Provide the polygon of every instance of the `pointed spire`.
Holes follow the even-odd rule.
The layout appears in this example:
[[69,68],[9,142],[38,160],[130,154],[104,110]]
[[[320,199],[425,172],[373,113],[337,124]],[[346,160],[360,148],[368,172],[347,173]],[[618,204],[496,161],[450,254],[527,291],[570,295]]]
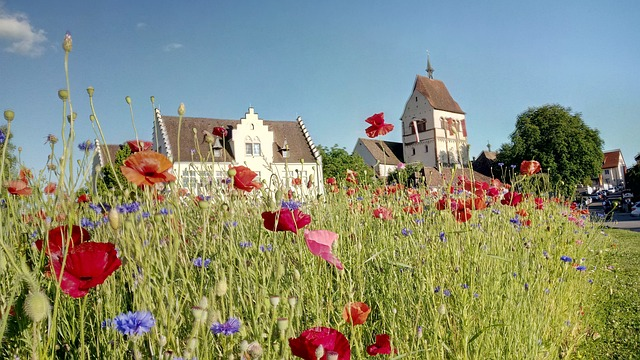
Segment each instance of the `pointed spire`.
[[428,73],[428,77],[429,79],[433,79],[433,74],[434,70],[430,62],[430,55],[428,49],[427,51],[427,65],[426,72]]

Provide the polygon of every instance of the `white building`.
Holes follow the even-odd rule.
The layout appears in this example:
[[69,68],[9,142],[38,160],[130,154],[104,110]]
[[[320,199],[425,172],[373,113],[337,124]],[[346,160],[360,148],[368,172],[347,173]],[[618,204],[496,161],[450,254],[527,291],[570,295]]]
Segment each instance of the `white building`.
[[421,162],[427,166],[439,168],[452,166],[456,164],[465,166],[469,160],[465,114],[459,105],[452,97],[442,81],[433,79],[433,68],[428,60],[427,70],[428,77],[417,75],[411,95],[407,101],[401,120],[402,124],[402,140],[404,147],[404,159],[405,163]]
[[604,158],[602,168],[602,184],[599,184],[607,188],[624,188],[625,184],[626,165],[620,149],[613,150],[604,152]]

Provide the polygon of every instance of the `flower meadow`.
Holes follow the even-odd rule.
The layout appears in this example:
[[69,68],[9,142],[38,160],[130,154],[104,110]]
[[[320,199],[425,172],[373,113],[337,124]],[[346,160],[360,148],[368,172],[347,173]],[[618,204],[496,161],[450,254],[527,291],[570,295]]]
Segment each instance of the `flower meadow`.
[[[73,160],[71,150],[77,146],[73,130],[74,117],[62,117],[63,142],[50,141],[66,154],[35,176],[25,168],[13,178],[3,178],[0,229],[0,357],[20,359],[330,359],[363,359],[372,357],[398,359],[480,358],[551,359],[570,356],[578,343],[592,331],[588,323],[593,302],[593,287],[607,267],[602,256],[612,241],[584,211],[531,185],[531,180],[540,169],[539,164],[523,163],[511,186],[496,180],[486,184],[459,176],[444,188],[410,187],[377,183],[361,185],[357,173],[348,171],[342,178],[316,179],[325,182],[327,192],[319,195],[301,184],[293,184],[291,190],[255,180],[255,173],[241,163],[228,169],[228,179],[208,194],[194,194],[180,186],[171,171],[171,161],[137,138],[128,145],[133,153],[120,169],[127,180],[122,186],[122,195],[75,191],[93,187],[81,181],[89,166]],[[372,138],[394,129],[377,113],[365,132]],[[65,63],[72,49],[70,35],[64,39]],[[5,111],[8,130],[20,115]],[[60,95],[66,112],[71,106],[63,91]],[[96,113],[90,119],[100,128]],[[83,152],[93,151],[84,141]]]

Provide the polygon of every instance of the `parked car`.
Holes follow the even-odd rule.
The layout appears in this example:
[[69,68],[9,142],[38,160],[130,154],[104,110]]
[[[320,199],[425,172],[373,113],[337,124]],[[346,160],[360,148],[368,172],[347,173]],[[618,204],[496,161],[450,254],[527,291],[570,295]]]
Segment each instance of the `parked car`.
[[631,210],[630,214],[633,216],[640,216],[640,202],[637,202],[631,206]]

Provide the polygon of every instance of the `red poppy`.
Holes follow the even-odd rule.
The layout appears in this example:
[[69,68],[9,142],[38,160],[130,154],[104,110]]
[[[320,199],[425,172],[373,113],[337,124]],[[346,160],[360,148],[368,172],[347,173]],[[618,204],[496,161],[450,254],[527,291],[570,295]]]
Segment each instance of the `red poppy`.
[[344,269],[343,265],[337,257],[332,252],[332,245],[338,237],[338,234],[327,230],[315,230],[311,231],[304,229],[304,237],[307,245],[311,253],[325,260],[340,270]]
[[527,213],[526,209],[518,209],[520,210],[516,211],[516,214],[520,216],[525,217],[529,216],[528,211]]
[[45,194],[50,195],[56,192],[57,184],[53,182],[51,182],[47,184],[47,185],[43,190]]
[[149,141],[137,140],[129,140],[131,141],[127,141],[127,145],[128,145],[132,153],[135,153],[148,150],[152,147],[153,143]]
[[298,177],[292,179],[292,184],[295,186],[300,186],[302,183],[302,179]]
[[539,162],[534,160],[523,160],[520,166],[520,171],[521,175],[532,175],[537,173],[541,171],[541,166]]
[[267,230],[274,231],[289,231],[297,234],[298,230],[303,228],[311,222],[311,216],[300,211],[299,209],[291,210],[287,208],[282,208],[275,212],[264,212],[261,214],[264,226]]
[[403,208],[403,210],[405,213],[412,214],[416,214],[423,213],[423,208],[421,205],[418,205],[414,206],[407,206]]
[[364,324],[368,316],[371,311],[370,307],[366,303],[360,302],[349,302],[343,309],[342,316],[345,321],[354,325],[359,325]]
[[298,338],[289,338],[289,345],[293,355],[306,360],[318,360],[316,353],[317,348],[321,345],[326,352],[320,360],[327,360],[327,352],[336,352],[338,355],[338,360],[351,360],[351,355],[350,346],[346,337],[341,333],[335,329],[324,327],[317,327],[304,330]]
[[[61,255],[63,250],[75,247],[77,245],[90,239],[90,233],[85,229],[77,225],[73,225],[70,227],[67,225],[63,225],[55,228],[48,231],[48,245],[46,253],[51,257],[57,257]],[[46,240],[35,240],[35,245],[39,251],[41,251]]]
[[471,209],[477,210],[481,210],[486,208],[487,206],[486,202],[484,198],[485,197],[479,197],[475,196],[475,197],[467,199],[465,202],[464,206]]
[[365,131],[369,138],[374,138],[378,136],[384,135],[392,131],[395,125],[384,123],[384,113],[378,113],[366,119],[367,123],[371,124]]
[[71,249],[66,257],[66,262],[63,270],[63,257],[58,257],[52,258],[52,264],[61,287],[62,291],[74,298],[79,298],[84,296],[88,293],[90,289],[102,284],[106,279],[110,275],[121,266],[121,261],[118,257],[114,244],[110,243],[84,242]]
[[350,188],[346,190],[346,195],[350,196],[356,193],[357,191],[358,190],[354,188]]
[[[367,346],[366,352],[371,356],[375,356],[381,354],[391,354],[392,350],[390,340],[390,336],[387,334],[376,335],[376,341],[374,344]],[[397,349],[393,349],[394,354],[398,352]]]
[[124,165],[120,167],[123,174],[128,180],[138,186],[147,185],[151,186],[157,183],[174,181],[177,178],[169,172],[172,168],[172,162],[166,156],[153,151],[147,150],[145,151],[137,152],[131,155],[124,161]]
[[373,213],[374,217],[385,220],[389,220],[393,219],[393,215],[391,210],[387,208],[383,207],[378,207],[373,210]]
[[534,200],[535,205],[537,210],[543,210],[544,208],[544,199],[542,198],[536,197]]
[[85,193],[78,196],[77,201],[79,203],[91,202],[90,201],[90,195]]
[[33,190],[29,187],[27,182],[23,180],[12,180],[7,183],[7,190],[9,194],[14,195],[22,196],[31,195]]
[[254,189],[259,189],[263,186],[259,181],[255,180],[257,176],[257,174],[247,167],[240,165],[240,166],[231,167],[230,171],[235,169],[235,172],[233,184],[235,188],[243,191],[250,192]]
[[336,184],[336,180],[335,177],[330,177],[326,179],[326,183],[329,185],[334,185]]
[[331,185],[330,189],[328,190],[333,193],[338,193],[339,191],[339,189],[337,185]]
[[346,171],[346,181],[354,184],[358,184],[357,175],[357,174],[355,171],[348,169]]
[[504,194],[503,198],[501,201],[502,204],[505,205],[517,206],[522,200],[522,196],[520,193],[514,192],[509,192],[505,194]]
[[457,222],[465,222],[469,220],[472,216],[472,211],[468,208],[464,206],[457,206],[456,208],[452,210],[452,212]]
[[30,182],[28,181],[32,179],[33,179],[33,174],[31,170],[27,168],[22,167],[19,172],[19,179],[26,183]]
[[228,132],[224,127],[214,127],[212,131],[212,134],[218,137],[223,138],[227,136]]

